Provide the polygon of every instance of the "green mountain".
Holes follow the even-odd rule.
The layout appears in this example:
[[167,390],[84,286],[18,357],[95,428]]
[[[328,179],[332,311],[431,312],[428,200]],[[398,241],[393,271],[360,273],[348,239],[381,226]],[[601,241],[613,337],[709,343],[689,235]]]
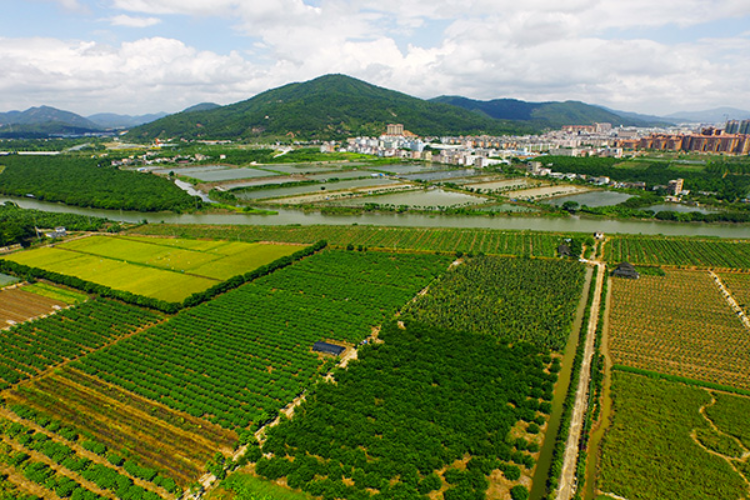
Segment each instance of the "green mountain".
[[130,130],[130,140],[150,140],[154,138],[194,138],[231,139],[262,137],[293,137],[307,139],[335,139],[356,135],[379,135],[384,133],[387,123],[402,123],[407,130],[419,135],[487,134],[528,133],[534,130],[532,126],[486,117],[452,105],[427,101],[373,85],[344,75],[328,75],[303,83],[294,83],[264,92],[248,100],[208,110],[178,113]]
[[53,135],[80,134],[102,131],[100,127],[92,121],[74,113],[47,106],[32,107],[25,111],[12,111],[5,113],[0,113],[0,137],[8,138],[25,137],[47,137]]
[[499,99],[487,101],[474,100],[458,96],[442,96],[431,100],[432,102],[448,104],[461,107],[495,119],[508,120],[518,120],[539,127],[556,129],[566,125],[591,125],[597,122],[602,123],[608,122],[615,126],[649,126],[655,124],[644,120],[630,116],[623,116],[597,106],[591,105],[576,101],[554,102],[528,102],[512,99]]

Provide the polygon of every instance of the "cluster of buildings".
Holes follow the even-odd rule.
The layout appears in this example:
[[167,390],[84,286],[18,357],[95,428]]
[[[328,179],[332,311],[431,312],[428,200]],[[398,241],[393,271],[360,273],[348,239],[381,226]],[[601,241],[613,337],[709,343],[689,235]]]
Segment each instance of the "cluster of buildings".
[[654,129],[614,127],[609,123],[596,123],[592,125],[570,125],[539,135],[515,136],[453,136],[420,138],[405,130],[402,124],[388,124],[386,133],[376,138],[364,137],[350,138],[343,145],[334,141],[322,144],[321,151],[329,152],[338,151],[354,152],[381,156],[417,159],[452,165],[483,167],[504,161],[511,157],[524,159],[543,154],[570,156],[603,156],[619,158],[625,155],[647,150],[696,152],[720,154],[745,155],[750,154],[750,120],[729,120],[724,128],[706,127],[697,132],[691,128],[677,127],[668,130]]
[[[624,149],[696,152],[721,154],[744,155],[750,154],[750,135],[737,133],[727,133],[727,129],[716,129],[712,127],[707,127],[697,134],[679,134],[657,133],[637,139],[617,141],[617,146]],[[750,125],[750,119],[742,122],[747,122],[746,130]],[[731,129],[740,130],[737,126]]]

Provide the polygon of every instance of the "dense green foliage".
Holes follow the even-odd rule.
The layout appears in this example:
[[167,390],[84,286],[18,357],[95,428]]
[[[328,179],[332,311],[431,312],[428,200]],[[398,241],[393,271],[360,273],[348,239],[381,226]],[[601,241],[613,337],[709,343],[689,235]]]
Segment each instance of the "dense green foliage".
[[532,342],[541,347],[559,350],[565,346],[580,296],[585,268],[577,262],[535,259],[486,257],[476,257],[452,270],[426,294],[405,309],[406,317],[445,328],[471,331],[488,334],[508,342],[523,341]]
[[[404,331],[391,322],[382,330],[380,338],[385,342],[362,347],[358,361],[335,373],[336,384],[322,382],[295,413],[295,418],[270,429],[263,450],[274,454],[273,459],[261,459],[256,466],[257,472],[269,478],[286,476],[288,484],[325,498],[370,499],[368,488],[380,491],[379,498],[418,499],[443,483],[434,479],[433,472],[471,454],[466,470],[448,469],[443,477],[451,486],[444,494],[446,499],[479,498],[488,487],[487,475],[494,469],[511,470],[510,461],[530,469],[534,462],[530,455],[517,449],[507,437],[519,420],[534,421],[541,416],[538,412],[542,398],[550,399],[556,376],[545,373],[542,353],[530,344],[522,343],[509,347],[488,336],[445,330],[409,322]],[[342,478],[353,480],[354,486],[347,486]]]
[[745,198],[750,190],[750,178],[737,176],[725,176],[720,173],[714,173],[708,169],[704,171],[681,168],[678,163],[667,164],[656,162],[643,168],[617,167],[618,160],[613,158],[593,157],[584,158],[561,156],[547,156],[543,158],[544,165],[550,165],[555,172],[583,174],[593,176],[607,176],[614,180],[626,182],[645,182],[649,188],[657,185],[666,186],[670,180],[680,178],[684,179],[684,189],[694,191],[717,192],[716,199],[732,201]]
[[675,238],[640,236],[619,236],[606,243],[605,249],[605,260],[611,263],[618,263],[625,261],[636,264],[655,265],[713,267],[746,269],[750,268],[750,243],[745,241]]
[[403,123],[406,129],[419,135],[448,135],[489,133],[496,134],[530,131],[530,127],[481,116],[453,105],[434,103],[382,88],[342,75],[327,75],[308,82],[291,84],[264,92],[248,100],[208,111],[175,114],[131,130],[129,137],[136,140],[169,137],[230,139],[293,135],[298,138],[327,139],[359,135],[379,135],[385,132],[386,124],[395,122]]
[[62,226],[68,230],[81,231],[95,231],[101,229],[104,225],[107,219],[63,213],[48,212],[30,209],[23,209],[11,203],[0,204],[0,246],[22,243],[36,236],[35,227],[47,229]]
[[0,332],[0,342],[4,346],[0,353],[0,390],[40,373],[50,367],[67,360],[74,359],[119,337],[160,320],[159,316],[154,313],[108,300],[99,299],[86,302],[74,308],[68,309],[42,319],[21,324]]
[[314,342],[324,339],[359,342],[447,267],[448,259],[444,257],[361,252],[326,251],[245,285],[194,308],[185,310],[167,322],[88,356],[75,366],[139,394],[195,416],[204,416],[225,427],[244,427],[265,422],[303,390],[322,364],[310,350]]
[[[662,500],[666,498],[679,498],[684,500],[727,499],[735,500],[747,491],[747,485],[722,457],[711,454],[696,443],[690,436],[697,429],[710,430],[710,424],[699,412],[700,408],[711,403],[711,394],[702,389],[614,370],[612,390],[615,410],[612,425],[604,439],[600,478],[598,489],[627,498],[638,498],[644,500]],[[730,406],[726,409],[740,416],[739,412]]]
[[334,245],[344,247],[350,244],[392,250],[400,249],[426,251],[454,252],[495,255],[527,255],[541,257],[554,257],[561,238],[560,234],[524,231],[506,231],[487,229],[377,227],[367,226],[328,226],[324,225],[298,226],[218,226],[149,224],[136,228],[133,234],[147,234],[173,236],[196,239],[201,238],[249,241],[271,241],[301,243],[311,243],[323,239]]
[[165,178],[131,171],[122,171],[109,165],[110,159],[71,155],[47,156],[29,156],[12,155],[1,157],[0,164],[6,167],[0,174],[0,194],[18,196],[34,195],[37,199],[64,203],[68,205],[109,209],[148,211],[172,210],[176,211],[193,209],[201,203],[197,198],[192,197]]

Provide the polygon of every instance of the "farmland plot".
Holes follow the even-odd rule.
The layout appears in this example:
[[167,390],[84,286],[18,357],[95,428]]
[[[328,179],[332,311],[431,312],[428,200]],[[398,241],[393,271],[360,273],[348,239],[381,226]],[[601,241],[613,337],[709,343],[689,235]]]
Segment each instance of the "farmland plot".
[[262,450],[273,457],[260,459],[255,471],[270,479],[286,478],[286,484],[317,496],[346,499],[392,498],[417,499],[429,494],[447,498],[485,498],[492,475],[496,494],[505,499],[511,487],[529,493],[519,482],[522,470],[531,470],[536,462],[528,451],[540,424],[544,424],[556,375],[546,373],[543,352],[527,343],[520,343],[510,347],[489,336],[447,330],[410,322],[402,329],[392,323],[385,326],[380,336],[385,343],[364,347],[360,359],[335,375],[336,383],[320,383],[291,419],[270,429]]
[[76,369],[195,417],[204,417],[225,428],[241,428],[262,423],[304,390],[323,363],[309,350],[315,341],[327,339],[352,343],[360,341],[447,267],[450,258],[431,255],[412,255],[329,251],[321,253],[250,283],[194,308],[185,310],[167,322],[86,357],[74,365]]
[[273,241],[310,244],[320,240],[327,240],[330,245],[345,246],[349,244],[392,250],[406,250],[477,253],[500,255],[526,255],[542,257],[555,257],[557,248],[562,238],[560,234],[522,231],[504,231],[485,229],[427,228],[374,227],[362,226],[302,226],[298,227],[268,226],[209,226],[187,225],[181,226],[147,225],[134,229],[133,234],[171,235],[175,232],[184,238],[216,238],[247,241]]
[[300,250],[299,245],[286,245],[217,241],[212,242],[153,238],[93,236],[60,244],[52,248],[46,247],[10,255],[5,258],[17,263],[79,278],[116,289],[171,302],[180,302],[191,294],[203,291],[238,274],[242,274]]
[[724,284],[742,309],[746,314],[750,314],[750,275],[744,274],[721,272],[723,273],[717,273]]
[[450,272],[424,296],[405,309],[405,316],[427,323],[442,327],[488,334],[509,342],[521,340],[531,342],[542,347],[560,350],[565,346],[583,285],[584,267],[577,262],[491,257],[479,257],[470,259]]
[[[750,410],[750,400],[742,397],[725,395],[695,387],[615,370],[613,374],[614,420],[604,440],[600,476],[597,486],[601,492],[614,494],[627,499],[654,500],[677,498],[684,500],[735,500],[747,497],[750,490],[747,441],[738,441],[735,436],[747,437],[750,430],[746,411]],[[738,472],[744,470],[745,478]]]
[[606,243],[605,250],[605,259],[612,263],[627,261],[635,264],[654,265],[687,266],[746,269],[750,268],[750,242],[746,241],[709,240],[647,237],[639,236],[619,236]]
[[0,289],[0,328],[6,327],[10,324],[21,323],[35,317],[53,312],[57,309],[68,306],[65,302],[44,297],[23,289],[24,288]]
[[610,315],[610,345],[614,363],[744,389],[750,389],[750,334],[723,298],[708,271],[668,271],[666,277],[644,276],[637,280],[612,279],[612,309]]
[[27,378],[41,373],[51,367],[76,358],[134,331],[160,321],[163,316],[138,308],[124,305],[114,301],[97,299],[39,320],[22,324],[0,332],[0,344],[4,347],[0,352],[0,391]]

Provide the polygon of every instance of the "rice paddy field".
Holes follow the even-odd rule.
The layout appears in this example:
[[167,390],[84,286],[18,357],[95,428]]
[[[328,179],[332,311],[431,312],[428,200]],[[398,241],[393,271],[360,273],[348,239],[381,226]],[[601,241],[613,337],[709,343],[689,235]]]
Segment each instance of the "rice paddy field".
[[298,245],[284,245],[219,241],[196,241],[158,238],[93,236],[56,245],[8,255],[5,259],[21,264],[76,277],[112,288],[171,302],[176,302],[238,274],[244,273],[299,250]]

